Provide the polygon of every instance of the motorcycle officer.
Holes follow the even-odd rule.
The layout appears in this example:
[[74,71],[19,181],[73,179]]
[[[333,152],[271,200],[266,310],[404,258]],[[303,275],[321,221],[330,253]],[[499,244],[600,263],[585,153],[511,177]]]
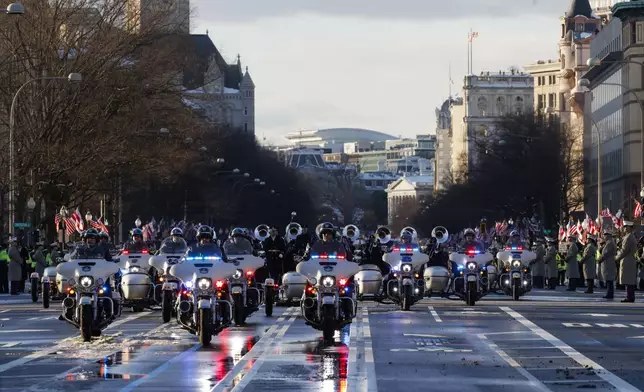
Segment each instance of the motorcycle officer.
[[340,254],[344,254],[347,261],[352,261],[353,257],[351,251],[344,246],[340,241],[335,240],[335,229],[333,224],[326,222],[321,226],[319,234],[320,240],[314,243],[306,260],[310,259],[310,254],[320,254],[324,253],[329,254],[335,253]]
[[142,253],[143,251],[149,249],[143,241],[143,231],[139,228],[135,228],[131,230],[131,241],[128,241],[123,248],[131,253]]
[[180,253],[184,252],[188,247],[186,242],[183,237],[183,232],[181,228],[175,227],[170,231],[170,236],[163,240],[160,247],[159,252],[163,254],[176,253]]
[[[99,239],[100,237],[99,233],[96,229],[90,228],[82,233],[81,236],[83,244],[82,246],[77,246],[74,250],[72,254],[72,258],[105,258],[105,253],[103,247],[98,244]],[[112,261],[111,254],[107,260],[108,261]]]
[[508,240],[506,244],[506,248],[510,248],[515,247],[524,246],[524,244],[521,239],[520,234],[517,230],[513,230],[510,234],[510,238]]
[[480,242],[476,240],[476,235],[474,230],[470,228],[466,228],[463,233],[464,237],[464,240],[462,244],[461,243],[461,248],[464,250],[468,248],[474,247],[474,248],[479,250],[483,250],[483,244]]
[[234,228],[230,233],[228,240],[224,243],[224,247],[226,254],[230,255],[253,254],[255,253],[251,241],[247,237],[243,230],[239,228]]
[[189,251],[189,255],[210,255],[219,256],[225,263],[227,260],[224,250],[216,243],[216,236],[215,232],[210,226],[203,225],[198,228],[196,237],[198,241],[197,245],[196,245]]

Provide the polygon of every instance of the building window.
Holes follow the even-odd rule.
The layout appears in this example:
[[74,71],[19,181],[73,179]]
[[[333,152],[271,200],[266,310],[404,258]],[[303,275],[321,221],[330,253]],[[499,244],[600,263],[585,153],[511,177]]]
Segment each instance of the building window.
[[503,97],[497,97],[496,104],[497,109],[497,113],[499,116],[503,116],[505,112],[505,98]]
[[485,116],[487,111],[488,107],[487,99],[484,97],[479,97],[478,99],[478,103],[477,105],[480,112],[482,116]]
[[248,124],[246,123],[245,122],[244,127],[245,132],[248,132]]
[[575,29],[576,32],[580,33],[584,31],[584,25],[582,24],[576,24]]
[[556,94],[548,94],[548,107],[553,108],[557,107],[556,106]]
[[544,109],[545,103],[545,95],[539,94],[538,97],[538,107],[537,107],[539,110]]
[[631,22],[631,44],[635,44],[637,42],[636,27],[636,22]]
[[244,109],[244,115],[246,115],[247,117],[248,113],[248,109],[246,106]]
[[642,41],[642,25],[641,23],[637,23],[637,29],[636,27],[637,35],[637,43],[643,42]]
[[522,97],[518,96],[517,96],[515,100],[515,110],[516,114],[521,114],[523,113],[524,105],[524,100]]

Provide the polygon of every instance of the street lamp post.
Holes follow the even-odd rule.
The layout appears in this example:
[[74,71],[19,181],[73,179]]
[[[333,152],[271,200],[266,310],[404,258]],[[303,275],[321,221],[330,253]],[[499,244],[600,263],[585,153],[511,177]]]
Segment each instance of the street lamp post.
[[[28,219],[29,225],[33,227],[33,212],[36,206],[36,203],[33,197],[32,198],[31,196],[27,202],[28,215]],[[31,235],[28,235],[28,239],[26,243],[31,244]],[[31,232],[30,230],[26,230],[28,234],[29,233]]]
[[[11,231],[15,222],[15,195],[14,168],[15,164],[14,159],[15,152],[14,143],[15,111],[18,97],[23,89],[34,82],[45,80],[67,80],[70,82],[78,82],[82,81],[82,75],[79,73],[71,73],[66,77],[44,77],[31,79],[20,86],[14,95],[10,109],[9,126],[9,231]],[[9,12],[9,8],[14,4],[12,4],[7,8],[7,12]],[[24,14],[24,6],[22,9]]]
[[88,210],[85,216],[85,218],[88,224],[90,224],[92,222],[93,216],[89,210]]

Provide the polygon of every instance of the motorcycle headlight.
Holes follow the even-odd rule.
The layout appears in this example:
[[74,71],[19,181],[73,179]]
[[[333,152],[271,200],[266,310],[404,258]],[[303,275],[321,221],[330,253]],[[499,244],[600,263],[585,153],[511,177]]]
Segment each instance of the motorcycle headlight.
[[207,278],[201,278],[197,280],[197,287],[201,290],[207,290],[212,286],[212,282],[211,279]]
[[130,272],[136,273],[140,272],[140,267],[136,266],[134,266],[130,268]]
[[521,266],[521,261],[519,260],[513,260],[512,265],[513,267],[517,268]]
[[94,279],[90,276],[82,276],[81,278],[80,276],[79,282],[82,287],[87,288],[91,287],[94,283]]
[[334,286],[335,284],[335,278],[331,276],[327,276],[322,278],[322,282],[323,286],[329,288]]
[[235,273],[234,273],[232,277],[235,279],[240,279],[243,275],[243,271],[241,269],[237,269]]
[[314,278],[310,278],[309,280],[311,285],[316,285],[317,283],[317,279],[313,277]]
[[401,268],[402,272],[404,272],[408,273],[412,271],[412,265],[410,264],[402,264]]
[[468,270],[472,271],[477,269],[477,264],[472,262],[468,263],[467,262],[467,266]]

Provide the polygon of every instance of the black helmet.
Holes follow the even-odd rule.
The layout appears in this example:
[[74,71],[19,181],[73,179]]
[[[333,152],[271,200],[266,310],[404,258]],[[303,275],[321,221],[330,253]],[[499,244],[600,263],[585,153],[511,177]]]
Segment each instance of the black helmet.
[[99,239],[99,233],[96,229],[92,228],[90,228],[82,233],[82,238],[85,239],[93,238],[95,239]]
[[135,228],[130,231],[131,237],[133,237],[138,236],[143,237],[143,231],[139,228]]
[[196,237],[199,241],[203,238],[205,238],[216,239],[216,235],[214,231],[211,227],[204,225],[203,225],[198,228]]
[[109,234],[107,232],[103,231],[102,230],[99,234],[99,235],[101,239],[105,239],[109,240]]
[[321,225],[320,224],[319,235],[321,239],[323,235],[323,234],[328,233],[334,235],[335,233],[335,228],[332,223],[326,222]]
[[171,230],[170,235],[173,236],[183,237],[183,232],[181,228],[176,227]]
[[245,236],[246,234],[243,228],[234,228],[230,233],[230,238],[237,236]]

